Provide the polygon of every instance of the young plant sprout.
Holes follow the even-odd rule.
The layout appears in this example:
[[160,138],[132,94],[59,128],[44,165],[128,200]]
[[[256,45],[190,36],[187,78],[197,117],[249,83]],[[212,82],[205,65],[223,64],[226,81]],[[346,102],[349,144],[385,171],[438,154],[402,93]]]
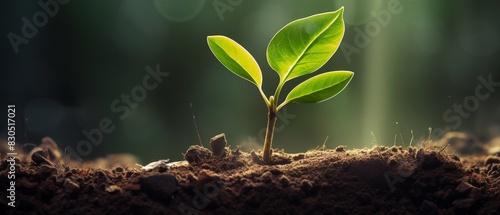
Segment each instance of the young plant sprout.
[[278,73],[280,80],[274,94],[268,98],[262,90],[262,75],[259,65],[250,53],[240,45],[228,37],[217,35],[207,37],[209,47],[215,56],[225,67],[238,76],[256,85],[268,109],[268,120],[263,152],[263,159],[265,164],[270,164],[272,140],[278,111],[289,103],[318,103],[329,99],[340,93],[348,84],[355,73],[348,71],[334,71],[317,75],[304,81],[291,90],[282,103],[278,104],[281,91],[284,84],[288,81],[314,72],[324,65],[333,55],[339,47],[344,34],[343,7],[336,11],[323,13],[296,20],[286,25],[274,35],[267,48],[266,56],[270,67]]

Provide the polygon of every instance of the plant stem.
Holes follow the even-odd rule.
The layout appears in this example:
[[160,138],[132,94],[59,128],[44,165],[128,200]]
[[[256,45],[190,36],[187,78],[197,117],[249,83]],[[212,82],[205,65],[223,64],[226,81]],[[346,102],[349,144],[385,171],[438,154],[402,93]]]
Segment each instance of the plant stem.
[[277,116],[277,112],[275,106],[271,105],[268,110],[268,121],[265,139],[263,152],[263,156],[264,164],[270,164],[271,150],[272,143],[275,125]]

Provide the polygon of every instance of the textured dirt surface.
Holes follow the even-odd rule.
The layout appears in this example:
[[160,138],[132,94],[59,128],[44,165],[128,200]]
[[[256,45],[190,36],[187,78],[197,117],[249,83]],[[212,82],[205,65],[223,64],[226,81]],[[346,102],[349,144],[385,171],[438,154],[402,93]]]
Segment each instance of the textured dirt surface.
[[184,154],[187,161],[169,163],[163,160],[142,170],[130,156],[112,156],[97,162],[83,165],[64,162],[55,144],[48,144],[37,148],[31,153],[18,158],[16,168],[16,208],[7,206],[8,173],[9,165],[8,158],[2,157],[0,167],[0,211],[4,214],[238,214],[500,214],[500,154],[489,149],[497,147],[498,141],[493,141],[481,150],[479,155],[453,155],[457,150],[453,146],[445,147],[439,145],[451,144],[451,139],[437,143],[423,143],[416,147],[379,147],[349,150],[342,146],[333,149],[319,148],[305,153],[289,154],[279,150],[273,152],[272,165],[259,165],[259,153],[244,153],[237,149],[222,148],[212,143],[216,156],[209,149],[199,146],[192,146]]

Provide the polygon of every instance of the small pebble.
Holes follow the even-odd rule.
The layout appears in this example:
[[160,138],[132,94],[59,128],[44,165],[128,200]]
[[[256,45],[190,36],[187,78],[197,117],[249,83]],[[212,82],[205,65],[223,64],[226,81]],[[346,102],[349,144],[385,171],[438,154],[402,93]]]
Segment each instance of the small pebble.
[[44,163],[49,165],[54,166],[54,164],[47,158],[48,156],[48,151],[46,150],[40,150],[33,152],[33,154],[31,156],[32,161],[39,165],[44,164]]
[[193,163],[198,163],[203,160],[210,158],[211,155],[211,151],[208,149],[198,145],[193,145],[191,146],[190,146],[184,155],[185,160],[189,162],[188,163],[192,164]]
[[307,192],[311,190],[312,189],[312,185],[311,181],[310,181],[306,179],[305,179],[301,181],[301,190],[305,192]]
[[109,193],[121,193],[122,191],[122,190],[119,186],[115,185],[111,185],[111,186],[106,187],[105,191]]
[[266,172],[260,176],[259,180],[263,182],[268,183],[272,181],[272,173],[269,171]]
[[153,175],[141,178],[139,181],[142,190],[149,195],[152,196],[161,198],[165,200],[169,200],[172,194],[176,191],[177,187],[177,180],[175,176],[168,174],[161,174],[157,175]]
[[215,136],[210,139],[210,146],[212,150],[213,155],[223,157],[225,156],[222,156],[222,152],[224,149],[227,143],[224,132]]
[[345,152],[344,146],[339,146],[335,148],[335,151],[338,152]]
[[469,191],[474,188],[476,188],[477,190],[477,188],[467,182],[462,182],[454,189],[459,193],[464,193]]
[[284,186],[285,186],[285,187],[290,185],[290,180],[287,176],[283,175],[282,175],[279,180],[280,183]]
[[303,154],[299,154],[295,156],[294,155],[293,160],[297,161],[305,158],[305,155]]

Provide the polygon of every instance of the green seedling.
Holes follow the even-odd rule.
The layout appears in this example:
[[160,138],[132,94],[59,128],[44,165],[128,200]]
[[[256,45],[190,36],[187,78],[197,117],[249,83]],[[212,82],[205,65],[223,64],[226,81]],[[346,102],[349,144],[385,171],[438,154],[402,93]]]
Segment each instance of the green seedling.
[[270,67],[278,73],[280,80],[274,94],[268,98],[262,90],[263,77],[259,65],[250,53],[240,45],[228,37],[217,35],[207,37],[208,45],[215,56],[225,67],[238,76],[256,85],[268,109],[268,120],[263,152],[263,159],[265,164],[270,164],[272,140],[278,111],[289,103],[318,103],[329,99],[340,93],[348,84],[355,73],[348,71],[336,71],[323,73],[310,78],[299,84],[291,90],[282,103],[278,104],[281,91],[286,82],[298,77],[313,73],[325,64],[333,55],[339,47],[345,31],[342,8],[336,11],[323,13],[296,20],[288,24],[276,33],[268,45],[266,55]]

